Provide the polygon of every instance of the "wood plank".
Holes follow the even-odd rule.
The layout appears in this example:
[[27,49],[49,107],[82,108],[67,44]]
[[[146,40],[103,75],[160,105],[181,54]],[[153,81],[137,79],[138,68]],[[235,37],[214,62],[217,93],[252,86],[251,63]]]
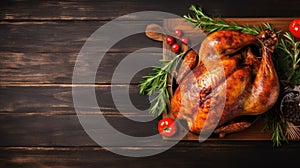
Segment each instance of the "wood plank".
[[193,4],[198,6],[202,6],[209,15],[225,17],[259,17],[263,16],[268,17],[283,17],[300,16],[299,11],[297,7],[300,6],[299,0],[279,1],[274,1],[270,0],[264,1],[256,0],[252,0],[251,3],[246,3],[242,1],[228,0],[227,1],[219,0],[212,1],[210,0],[203,0],[200,2],[197,0],[190,0],[186,1],[174,0],[171,4],[168,0],[137,1],[128,0],[126,1],[111,1],[103,0],[99,1],[83,0],[76,1],[72,0],[62,1],[57,0],[49,1],[40,1],[38,2],[34,1],[2,0],[0,3],[0,16],[1,20],[9,20],[7,21],[16,20],[110,20],[120,16],[134,12],[145,11],[161,11],[173,13],[180,16],[189,13],[188,7]]
[[[0,105],[2,113],[11,113],[44,114],[75,114],[72,97],[72,85],[50,85],[52,84],[44,86],[36,85],[13,86],[9,85],[0,87]],[[125,97],[128,93],[123,91],[129,89],[129,96],[133,105],[138,109],[142,110],[146,110],[149,106],[149,102],[146,96],[140,95],[138,91],[138,87],[135,85],[127,86],[129,85],[119,85],[113,86],[108,85],[86,86],[76,86],[81,88],[80,92],[83,97],[88,97],[86,90],[91,87],[95,88],[98,105],[101,110],[101,113],[98,108],[91,105],[87,105],[84,107],[85,111],[92,114],[97,114],[108,113],[119,114],[111,95],[111,87],[113,87],[114,92],[115,92],[120,96]],[[122,112],[130,114],[141,114],[141,112],[133,111],[131,105],[120,102],[119,105],[122,111]]]
[[[27,52],[37,52],[41,53],[50,52],[58,52],[62,53],[69,52],[78,53],[86,41],[95,31],[106,23],[105,21],[77,21],[71,22],[52,21],[48,22],[0,22],[0,34],[1,38],[0,45],[0,51]],[[114,44],[111,48],[104,48],[110,52],[132,52],[138,49],[149,47],[161,47],[160,43],[149,40],[143,33],[137,33],[119,40],[111,39],[115,34],[113,31],[106,35],[99,37],[95,43],[92,43],[96,45],[91,48],[91,52],[94,51],[100,52],[105,50],[100,50],[100,45],[110,41]],[[114,30],[118,30],[120,34],[129,29],[136,28],[140,30],[144,30],[147,24],[153,22],[147,21],[120,21],[113,25],[116,26],[109,29]],[[96,39],[91,39],[91,41]]]
[[[125,167],[143,167],[147,168],[156,167],[243,167],[247,168],[256,167],[273,167],[277,166],[282,167],[298,167],[299,163],[298,160],[299,144],[293,144],[293,143],[278,149],[271,148],[267,143],[247,142],[242,143],[230,143],[225,146],[219,146],[213,143],[209,145],[204,144],[184,143],[180,146],[174,147],[164,152],[154,156],[140,158],[136,158],[121,156],[110,152],[100,147],[49,147],[4,147],[0,148],[0,166],[8,168],[16,167],[31,168],[33,167],[38,168],[52,167],[56,168],[77,167],[83,167],[98,168],[100,164],[103,167]],[[121,148],[119,149],[125,151],[140,150],[150,150],[154,151],[159,149],[151,147],[153,148],[144,148],[140,149],[136,148]]]
[[[109,128],[102,128],[97,117],[104,114],[81,114],[77,116],[75,115],[50,115],[46,114],[42,115],[22,114],[16,114],[2,115],[0,116],[0,132],[2,136],[0,140],[0,146],[95,146],[95,142],[91,140],[82,127],[78,119],[78,116],[82,118],[88,119],[91,129],[100,131],[101,135],[108,137],[112,137],[115,133]],[[158,118],[144,122],[135,122],[151,118],[151,116],[145,115],[129,115],[130,119],[127,118],[120,115],[106,115],[104,116],[108,123],[115,129],[125,134],[136,137],[145,137],[158,134],[157,130]],[[210,136],[211,137],[202,143],[218,141],[217,142],[225,142],[223,143],[234,141],[237,143],[245,141],[246,142],[252,141],[257,142],[265,141],[269,143],[269,146],[273,146],[268,132],[263,132],[262,129],[263,123],[261,121],[243,132],[229,134],[224,138],[219,138],[214,134]],[[140,138],[134,143],[138,146],[142,145],[147,146],[159,146],[163,145],[169,141],[173,141],[176,139],[170,139],[166,140],[161,138],[161,144],[154,144],[145,138]],[[191,141],[197,143],[199,143],[198,139],[194,139],[196,135],[191,135],[190,133],[182,139],[175,138],[179,141]],[[122,144],[117,143],[119,139],[110,139],[109,142],[104,142],[109,146],[126,146],[126,143]]]
[[[93,146],[97,145],[94,141],[90,139],[80,124],[77,115],[0,115],[0,123],[1,121],[0,129],[1,137],[0,142],[0,146]],[[118,115],[105,115],[105,118],[114,128],[123,133],[131,136],[140,137],[150,136],[157,133],[157,119],[149,122],[137,122]],[[114,132],[100,127],[97,120],[95,120],[96,115],[86,115],[83,117],[89,118],[90,123],[95,130],[99,130],[103,136],[110,137],[114,136]],[[140,140],[136,142],[137,145],[141,143],[146,144],[146,146],[151,146],[151,142],[141,138]],[[111,139],[108,143],[106,140],[106,145],[111,146],[115,146],[118,140],[115,141]],[[148,116],[130,116],[136,120],[140,120]]]
[[[0,83],[9,83],[13,84],[20,83],[38,83],[43,84],[48,83],[65,84],[72,83],[73,72],[78,53],[15,53],[10,52],[6,53],[0,53]],[[128,83],[134,84],[138,84],[142,77],[147,74],[151,73],[151,68],[146,68],[142,71],[138,71],[134,76],[130,74],[126,71],[121,71],[115,72],[116,68],[121,62],[125,58],[131,53],[106,53],[101,61],[96,76],[95,83],[100,84],[110,84],[113,76],[113,74],[118,76],[119,81],[113,81],[120,84],[125,80],[131,79]],[[81,68],[83,78],[87,74],[91,73],[91,68],[89,68],[95,64],[91,60],[89,63],[88,60]],[[143,53],[139,53],[145,55],[146,55],[157,61],[161,58],[161,53]],[[136,58],[137,64],[141,64]]]

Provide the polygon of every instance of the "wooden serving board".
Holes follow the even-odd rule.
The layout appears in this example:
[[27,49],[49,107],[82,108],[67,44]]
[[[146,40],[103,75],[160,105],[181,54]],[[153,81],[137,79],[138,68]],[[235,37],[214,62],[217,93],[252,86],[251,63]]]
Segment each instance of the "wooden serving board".
[[[263,131],[264,122],[262,117],[258,116],[253,122],[251,126],[245,130],[240,132],[228,134],[224,137],[220,139],[217,135],[213,135],[206,140],[249,140],[253,141],[258,140],[271,140],[270,131]],[[174,29],[179,29],[183,31],[184,35],[188,37],[191,44],[194,44],[200,40],[205,38],[207,36],[199,30],[195,29],[192,25],[184,21],[184,19],[168,19],[164,21],[162,27],[164,33],[168,35],[173,35]],[[258,25],[265,23],[269,23],[273,25],[275,29],[280,30],[283,32],[288,31],[289,23],[294,18],[225,18],[224,20],[228,22],[235,22],[239,24]],[[165,41],[165,36],[163,36],[163,58],[168,59],[171,57],[176,55],[171,50],[169,45]],[[188,132],[182,140],[195,141],[199,141],[199,136],[190,132]],[[164,137],[164,139],[169,140],[178,140],[180,137],[175,135],[172,137]],[[173,91],[171,87],[169,88],[169,92],[172,98]],[[177,134],[181,134],[184,130],[180,127]],[[183,50],[185,50],[189,47],[182,45]],[[174,117],[169,114],[162,117]],[[169,82],[172,87],[172,81],[170,78]],[[168,107],[169,112],[170,107]]]

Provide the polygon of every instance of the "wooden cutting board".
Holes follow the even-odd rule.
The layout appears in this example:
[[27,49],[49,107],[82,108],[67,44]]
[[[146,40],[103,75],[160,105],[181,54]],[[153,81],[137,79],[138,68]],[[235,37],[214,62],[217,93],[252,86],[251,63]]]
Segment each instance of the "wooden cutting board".
[[[176,55],[171,50],[169,45],[165,41],[165,34],[172,35],[175,29],[179,29],[183,31],[184,35],[188,37],[191,44],[195,44],[200,40],[205,38],[206,36],[201,30],[194,28],[191,24],[187,23],[184,19],[165,19],[163,25],[159,28],[162,32],[162,35],[160,37],[159,35],[155,37],[150,35],[150,39],[151,38],[158,41],[162,41],[163,50],[162,54],[164,59],[168,59]],[[253,122],[251,126],[245,130],[240,132],[228,134],[224,137],[220,139],[217,135],[213,135],[207,140],[249,140],[253,141],[258,140],[271,140],[270,131],[263,131],[264,121],[262,117],[258,116],[252,120]],[[225,21],[230,22],[234,22],[243,25],[243,24],[252,25],[260,25],[264,23],[269,23],[274,26],[276,30],[280,30],[283,32],[288,31],[289,24],[294,18],[224,18]],[[198,135],[188,132],[182,140],[194,141],[198,141],[199,139]],[[164,139],[169,140],[177,140],[180,138],[176,135],[172,137],[164,137]],[[188,48],[186,45],[182,45],[183,50],[186,50]],[[169,90],[170,95],[172,96],[172,87]],[[170,117],[168,113],[168,115],[163,115],[163,117]],[[179,128],[179,132],[183,132],[183,129]],[[169,80],[169,83],[172,84],[172,80]],[[154,27],[158,25],[152,25]],[[168,111],[170,109],[168,106]]]

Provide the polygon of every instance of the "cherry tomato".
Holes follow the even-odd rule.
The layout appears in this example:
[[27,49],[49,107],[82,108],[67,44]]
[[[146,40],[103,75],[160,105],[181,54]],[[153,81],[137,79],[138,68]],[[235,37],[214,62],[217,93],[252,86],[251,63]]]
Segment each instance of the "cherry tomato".
[[176,132],[177,130],[177,126],[175,120],[171,118],[163,118],[163,119],[159,121],[158,126],[158,130],[160,134],[164,136],[169,137],[173,136]]
[[170,45],[174,44],[175,40],[175,38],[171,36],[167,36],[166,39],[166,43]]
[[188,44],[189,41],[187,37],[185,36],[184,35],[181,39],[181,42],[185,44]]
[[182,32],[180,29],[176,29],[174,32],[177,37],[181,37],[183,33]]
[[297,38],[300,38],[300,18],[296,18],[298,19],[295,19],[290,23],[289,28],[290,32]]
[[179,53],[180,51],[180,45],[177,43],[176,43],[172,45],[171,48],[174,53]]

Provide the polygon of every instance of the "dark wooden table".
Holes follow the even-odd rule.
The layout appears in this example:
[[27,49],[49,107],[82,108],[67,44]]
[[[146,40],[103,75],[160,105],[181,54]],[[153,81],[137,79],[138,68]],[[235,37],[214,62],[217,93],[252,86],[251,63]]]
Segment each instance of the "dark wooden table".
[[[276,18],[300,17],[300,0],[274,0],[262,1],[258,0],[244,1],[231,0],[227,1],[220,0],[214,1],[209,0],[167,1],[103,1],[83,0],[56,1],[0,0],[0,106],[0,167],[51,167],[55,168],[72,167],[196,167],[211,167],[222,166],[229,167],[284,166],[299,165],[298,159],[300,151],[300,145],[297,140],[278,148],[273,148],[270,140],[212,140],[202,143],[187,141],[182,141],[165,152],[153,156],[138,158],[117,155],[101,147],[88,136],[80,124],[74,109],[72,97],[72,75],[77,56],[81,48],[90,35],[104,24],[120,16],[134,12],[143,11],[161,11],[173,13],[181,16],[188,13],[188,7],[192,4],[203,7],[208,15],[235,18],[244,18],[242,22],[247,22],[247,18],[263,18],[267,17]],[[106,119],[120,131],[133,136],[147,136],[156,134],[156,128],[157,120],[144,123],[139,123],[128,120],[116,109],[111,94],[111,80],[113,71],[121,60],[131,53],[139,49],[147,47],[161,47],[161,43],[149,40],[144,34],[137,34],[124,39],[112,47],[106,55],[102,67],[97,73],[96,82],[88,85],[78,85],[74,87],[95,87],[98,103],[102,112],[93,111],[91,106],[88,115],[105,115]],[[113,86],[120,90],[129,88],[131,101],[139,109],[146,109],[150,106],[146,97],[139,95],[137,85],[142,75],[149,73],[149,69],[137,74],[131,81],[130,85],[120,84]],[[165,147],[155,147],[150,144],[146,147],[114,146],[117,150],[158,150]],[[138,118],[144,116],[130,111],[125,112],[132,116]],[[151,54],[158,59],[161,58],[161,52]],[[126,71],[124,75],[126,79]]]

